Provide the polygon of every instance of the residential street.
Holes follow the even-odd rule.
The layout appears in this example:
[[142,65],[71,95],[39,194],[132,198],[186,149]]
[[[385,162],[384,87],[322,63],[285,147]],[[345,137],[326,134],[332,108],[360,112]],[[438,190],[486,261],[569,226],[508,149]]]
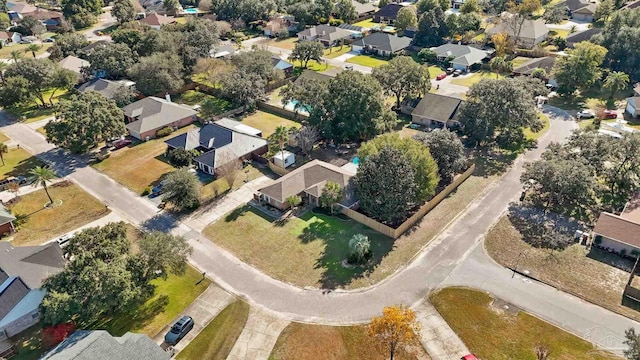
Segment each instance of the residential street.
[[226,290],[245,297],[251,305],[276,312],[286,319],[327,324],[363,323],[379,313],[384,306],[392,304],[418,305],[429,292],[444,285],[461,284],[488,291],[567,330],[582,336],[590,332],[591,340],[597,342],[609,341],[610,345],[619,348],[623,330],[638,323],[543,285],[518,278],[510,279],[511,273],[489,259],[484,253],[481,246],[483,235],[507,208],[510,202],[517,199],[521,191],[519,179],[523,163],[536,159],[550,142],[563,140],[576,126],[574,121],[552,117],[550,130],[540,139],[539,147],[521,156],[506,175],[489,189],[437,239],[432,242],[411,264],[393,276],[370,288],[352,291],[308,289],[301,289],[273,279],[244,263],[205,238],[196,230],[175,220],[171,215],[158,211],[153,205],[86,164],[85,159],[56,150],[46,143],[43,136],[23,123],[9,124],[6,119],[0,119],[3,132],[26,148],[52,164],[60,176],[68,176],[91,194],[104,201],[134,223],[165,231],[172,230],[187,237],[195,250],[190,261]]

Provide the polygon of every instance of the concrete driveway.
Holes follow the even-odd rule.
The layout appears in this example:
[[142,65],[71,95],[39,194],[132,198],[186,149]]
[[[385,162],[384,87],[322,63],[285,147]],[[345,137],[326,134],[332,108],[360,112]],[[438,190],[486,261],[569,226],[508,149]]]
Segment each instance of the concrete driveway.
[[351,51],[349,52],[334,58],[335,62],[336,61],[346,62],[349,59],[354,57],[360,55],[360,52],[358,51]]

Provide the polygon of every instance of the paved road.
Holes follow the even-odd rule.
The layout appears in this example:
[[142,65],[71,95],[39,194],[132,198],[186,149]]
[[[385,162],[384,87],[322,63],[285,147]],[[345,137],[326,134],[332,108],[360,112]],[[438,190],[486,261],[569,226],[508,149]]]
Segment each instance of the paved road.
[[[548,132],[540,141],[540,147],[520,157],[509,172],[490,189],[405,269],[373,287],[356,291],[327,291],[312,289],[302,289],[274,280],[241,261],[203,237],[198,231],[178,222],[168,214],[160,212],[151,204],[87,165],[83,158],[52,149],[42,136],[23,124],[4,125],[1,131],[52,164],[61,175],[67,175],[86,190],[126,216],[133,222],[157,229],[177,232],[186,236],[195,250],[190,260],[224,288],[247,299],[252,305],[274,311],[291,320],[332,324],[362,323],[377,315],[384,306],[394,304],[417,305],[432,290],[446,284],[464,284],[505,295],[506,299],[574,333],[583,334],[593,328],[603,329],[600,333],[620,338],[625,327],[639,324],[620,316],[593,306],[560,292],[550,290],[544,285],[504,279],[504,269],[491,261],[479,261],[483,255],[474,252],[481,242],[483,235],[507,208],[509,203],[517,198],[521,190],[518,180],[524,162],[537,159],[545,146],[552,141],[562,141],[576,126],[574,122],[553,118]],[[535,301],[531,294],[545,294],[546,301]],[[602,339],[593,337],[596,342]]]

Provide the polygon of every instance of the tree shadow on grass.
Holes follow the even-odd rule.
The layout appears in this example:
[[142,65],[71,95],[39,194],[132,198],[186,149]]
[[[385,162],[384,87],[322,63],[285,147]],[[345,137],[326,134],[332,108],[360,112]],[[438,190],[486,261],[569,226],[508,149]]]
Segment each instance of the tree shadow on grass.
[[268,220],[268,219],[260,214],[260,212],[254,210],[248,205],[247,205],[236,208],[224,217],[225,222],[233,222],[237,220],[246,213],[250,211],[251,211],[257,215],[262,217]]
[[123,312],[117,316],[104,321],[93,324],[88,328],[97,328],[106,329],[112,336],[121,336],[123,335],[132,329],[142,329],[152,321],[156,316],[164,311],[169,302],[169,297],[166,295],[161,295],[149,302],[137,307],[135,307]]
[[550,212],[546,212],[538,208],[526,206],[519,203],[512,203],[509,207],[509,212],[508,217],[511,223],[518,231],[522,236],[524,241],[536,248],[548,248],[557,250],[561,250],[565,248],[573,242],[575,231],[584,229],[583,225],[576,220],[565,216]]
[[32,156],[19,162],[16,165],[11,171],[7,173],[7,176],[22,176],[29,177],[29,171],[37,166],[42,166],[43,162],[36,157]]

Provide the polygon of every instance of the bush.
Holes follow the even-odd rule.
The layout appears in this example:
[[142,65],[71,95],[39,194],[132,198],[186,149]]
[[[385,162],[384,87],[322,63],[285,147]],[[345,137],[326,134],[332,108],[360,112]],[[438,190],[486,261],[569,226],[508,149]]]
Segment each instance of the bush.
[[194,153],[181,148],[177,148],[169,151],[168,156],[170,163],[176,167],[186,167],[191,165],[194,158]]
[[150,186],[148,186],[143,190],[142,195],[143,196],[149,195],[152,191],[152,187]]
[[173,133],[174,131],[174,129],[170,127],[168,127],[158,130],[156,135],[159,137],[164,137],[169,135]]
[[367,261],[371,256],[371,245],[370,241],[366,235],[360,234],[356,234],[349,240],[349,247],[351,248],[351,252],[347,260],[350,263],[363,263]]
[[41,334],[42,344],[44,349],[48,349],[52,348],[61,342],[74,332],[76,326],[72,323],[64,323],[56,325],[47,327],[43,329]]

